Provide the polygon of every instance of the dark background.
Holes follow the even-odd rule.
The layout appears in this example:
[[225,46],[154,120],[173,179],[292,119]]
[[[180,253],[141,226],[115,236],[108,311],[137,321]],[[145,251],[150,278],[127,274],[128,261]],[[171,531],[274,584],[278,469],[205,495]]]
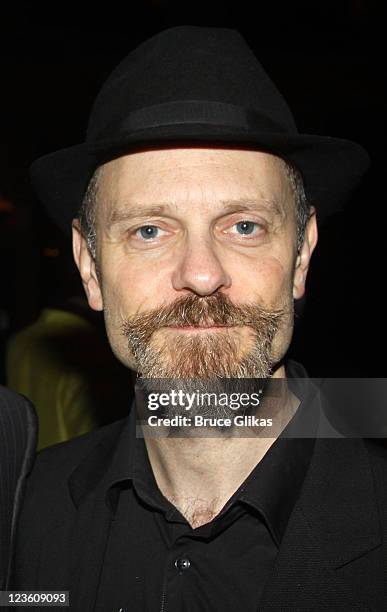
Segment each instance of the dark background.
[[[156,32],[173,25],[199,25],[238,28],[246,38],[290,105],[300,131],[353,139],[362,144],[371,154],[373,165],[361,187],[343,211],[330,219],[320,233],[320,242],[312,260],[307,297],[297,324],[291,355],[302,362],[312,376],[384,376],[384,334],[385,236],[384,213],[385,201],[386,71],[383,59],[386,37],[386,11],[382,2],[355,0],[350,1],[236,2],[203,2],[164,0],[133,1],[121,4],[53,3],[46,6],[38,3],[16,2],[2,9],[0,39],[0,248],[1,262],[0,331],[3,347],[10,334],[36,319],[41,307],[62,296],[63,287],[69,285],[80,288],[66,240],[47,218],[29,184],[27,170],[31,161],[41,155],[82,141],[92,101],[110,71],[133,47]],[[0,382],[4,382],[4,352],[0,354]]]

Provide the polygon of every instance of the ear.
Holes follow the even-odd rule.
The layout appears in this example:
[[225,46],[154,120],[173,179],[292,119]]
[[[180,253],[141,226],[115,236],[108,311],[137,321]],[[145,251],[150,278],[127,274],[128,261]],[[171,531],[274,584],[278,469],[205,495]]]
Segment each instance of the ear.
[[80,273],[82,281],[88,301],[90,307],[94,310],[99,311],[103,311],[103,302],[100,284],[96,270],[96,263],[89,250],[87,242],[82,233],[80,227],[79,219],[73,219],[72,226],[73,253],[74,259]]
[[307,274],[312,253],[317,243],[318,238],[318,234],[316,216],[316,209],[312,207],[311,215],[307,223],[304,240],[302,247],[298,253],[295,268],[293,284],[293,298],[298,299],[302,298],[305,292],[305,286]]

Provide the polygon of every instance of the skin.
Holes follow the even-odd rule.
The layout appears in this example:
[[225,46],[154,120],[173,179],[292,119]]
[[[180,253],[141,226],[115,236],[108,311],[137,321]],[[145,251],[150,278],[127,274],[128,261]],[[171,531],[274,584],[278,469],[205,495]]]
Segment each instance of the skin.
[[[294,199],[281,160],[273,155],[254,150],[233,148],[185,146],[180,148],[148,148],[117,158],[103,166],[98,195],[97,219],[97,250],[95,262],[91,256],[77,221],[73,221],[73,251],[90,307],[95,310],[103,310],[109,342],[116,357],[132,370],[138,369],[121,331],[122,322],[125,318],[171,302],[184,295],[208,296],[218,292],[226,294],[234,304],[253,302],[268,308],[284,307],[288,312],[273,342],[274,378],[286,378],[282,362],[290,343],[293,330],[293,300],[303,297],[310,258],[317,242],[317,229],[315,215],[309,219],[302,248],[297,254]],[[175,504],[193,527],[206,523],[217,514],[273,443],[273,438],[226,437],[222,438],[145,438],[152,469],[161,492]],[[226,329],[158,329],[153,336],[154,346],[168,335],[171,345],[176,334],[233,333],[242,357],[252,335],[249,326]],[[285,394],[280,418],[285,427],[297,407],[296,397]],[[156,236],[148,242],[138,228],[157,225]],[[165,203],[165,209],[157,214],[145,214],[145,207]],[[232,211],[226,208],[228,202],[239,200],[254,203],[253,211],[242,202]],[[254,222],[252,234],[241,234],[241,221]]]

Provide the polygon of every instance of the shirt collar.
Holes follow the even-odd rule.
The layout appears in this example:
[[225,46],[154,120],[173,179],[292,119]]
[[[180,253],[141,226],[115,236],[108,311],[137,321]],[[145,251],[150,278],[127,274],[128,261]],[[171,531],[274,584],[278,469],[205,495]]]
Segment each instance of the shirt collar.
[[282,539],[291,513],[299,495],[313,452],[315,439],[311,438],[304,439],[284,438],[280,436],[275,442],[247,479],[239,495],[239,499],[259,512],[265,520],[273,538],[278,546]]
[[[301,402],[294,416],[276,441],[226,505],[221,514],[236,501],[240,501],[259,513],[265,520],[273,538],[279,546],[291,512],[298,497],[313,453],[315,439],[314,435],[318,410],[318,394],[302,365],[290,360],[284,365],[289,387]],[[107,482],[106,500],[111,510],[115,514],[121,486],[131,484],[135,478],[141,487],[141,496],[154,506],[165,507],[165,499],[158,488],[150,464],[144,440],[140,435],[136,438],[136,410],[134,400],[115,453]],[[169,518],[173,518],[173,508],[169,508]],[[300,436],[301,430],[306,432]]]
[[261,460],[226,505],[226,509],[238,500],[258,512],[264,519],[275,542],[279,546],[286,528],[291,513],[300,493],[314,450],[315,440],[320,414],[320,398],[317,386],[310,380],[304,367],[296,362],[289,360],[285,366],[289,389],[300,399],[300,404],[295,414],[286,427]]

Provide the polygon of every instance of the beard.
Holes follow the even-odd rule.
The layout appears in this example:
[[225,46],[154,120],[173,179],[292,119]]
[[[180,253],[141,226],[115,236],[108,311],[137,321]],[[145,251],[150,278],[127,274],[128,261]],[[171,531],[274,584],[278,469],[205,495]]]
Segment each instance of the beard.
[[[173,303],[127,319],[122,323],[122,331],[128,342],[128,347],[136,361],[138,369],[137,391],[144,399],[144,393],[168,392],[172,389],[180,389],[187,393],[230,393],[230,383],[233,392],[250,393],[263,385],[265,380],[270,377],[275,360],[273,354],[273,341],[287,313],[284,309],[268,310],[257,304],[234,305],[226,295],[218,293],[211,296],[201,297],[190,295],[180,298]],[[226,405],[213,407],[204,405],[190,410],[190,417],[196,414],[228,418],[236,416],[234,410]],[[211,326],[225,326],[225,330],[204,332],[179,332],[157,333],[163,328],[189,326]],[[158,416],[172,417],[178,414],[187,414],[184,408],[170,405],[159,409]],[[246,346],[241,347],[241,334],[238,329],[246,326],[251,330]],[[248,414],[248,407],[243,411]]]
[[[219,293],[209,297],[185,296],[166,306],[126,319],[122,325],[122,332],[128,342],[128,347],[136,361],[139,374],[145,378],[187,378],[212,379],[220,377],[229,378],[264,378],[270,375],[272,364],[272,346],[274,338],[285,315],[285,309],[267,310],[258,305],[234,305],[226,295]],[[190,326],[211,326],[225,326],[224,332],[203,332],[197,333],[179,332],[155,342],[152,336],[162,328]],[[249,340],[249,346],[243,355],[232,326],[241,327],[248,326],[252,331],[252,336]]]

